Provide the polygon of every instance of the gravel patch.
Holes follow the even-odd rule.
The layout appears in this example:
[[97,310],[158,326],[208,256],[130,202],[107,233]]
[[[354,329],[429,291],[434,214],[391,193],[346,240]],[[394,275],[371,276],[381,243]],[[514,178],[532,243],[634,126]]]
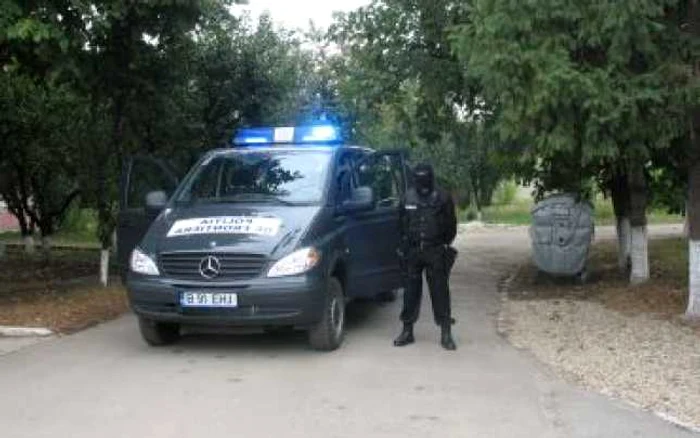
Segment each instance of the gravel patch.
[[700,335],[691,328],[666,320],[655,319],[648,315],[625,315],[608,309],[596,302],[565,299],[533,300],[527,301],[504,299],[498,330],[516,347],[529,350],[541,361],[551,366],[563,376],[587,388],[628,401],[643,408],[651,410],[693,427],[700,427]]

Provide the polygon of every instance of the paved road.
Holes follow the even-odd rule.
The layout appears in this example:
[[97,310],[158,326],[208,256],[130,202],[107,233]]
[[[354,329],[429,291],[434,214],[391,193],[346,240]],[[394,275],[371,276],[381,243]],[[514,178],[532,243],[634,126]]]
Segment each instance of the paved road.
[[324,355],[307,350],[304,336],[290,335],[275,336],[259,335],[187,338],[179,345],[162,349],[148,349],[139,339],[134,318],[129,316],[79,334],[32,345],[0,357],[0,434],[3,438],[80,437],[325,437],[535,437],[637,437],[664,438],[697,436],[666,423],[650,414],[566,385],[524,352],[516,351],[496,334],[494,318],[498,309],[497,282],[510,265],[523,256],[528,243],[522,230],[469,234],[461,238],[462,255],[452,280],[458,352],[443,352],[437,344],[438,332],[430,320],[429,300],[425,300],[422,320],[417,329],[417,344],[403,349],[392,348],[391,341],[399,328],[396,318],[400,303],[382,306],[367,303],[352,305],[348,338],[343,350]]

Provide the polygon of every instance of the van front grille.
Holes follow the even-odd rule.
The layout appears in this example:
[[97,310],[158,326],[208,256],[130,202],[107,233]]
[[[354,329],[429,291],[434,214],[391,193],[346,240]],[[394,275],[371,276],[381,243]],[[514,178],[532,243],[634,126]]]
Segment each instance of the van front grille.
[[[162,271],[166,276],[177,279],[196,281],[220,281],[243,280],[255,278],[261,275],[267,261],[265,256],[257,254],[186,252],[172,252],[159,254],[159,264]],[[218,274],[212,275],[211,267],[218,268]],[[213,266],[206,265],[210,256],[213,260]]]

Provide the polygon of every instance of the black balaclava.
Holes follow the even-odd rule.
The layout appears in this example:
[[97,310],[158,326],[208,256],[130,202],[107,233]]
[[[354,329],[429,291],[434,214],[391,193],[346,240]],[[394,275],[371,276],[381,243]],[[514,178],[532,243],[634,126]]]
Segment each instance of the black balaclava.
[[416,165],[414,172],[415,186],[417,191],[420,196],[428,196],[433,192],[434,188],[434,175],[432,166],[430,164],[423,163]]

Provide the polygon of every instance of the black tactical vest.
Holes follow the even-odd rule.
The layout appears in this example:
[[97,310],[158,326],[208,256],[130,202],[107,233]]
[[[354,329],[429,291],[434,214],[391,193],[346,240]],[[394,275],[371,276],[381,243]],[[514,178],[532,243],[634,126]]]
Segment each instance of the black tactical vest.
[[439,192],[435,190],[427,197],[420,197],[415,190],[412,189],[407,192],[405,208],[406,231],[409,242],[412,245],[432,246],[445,244],[443,217],[444,216],[443,209],[444,204]]

